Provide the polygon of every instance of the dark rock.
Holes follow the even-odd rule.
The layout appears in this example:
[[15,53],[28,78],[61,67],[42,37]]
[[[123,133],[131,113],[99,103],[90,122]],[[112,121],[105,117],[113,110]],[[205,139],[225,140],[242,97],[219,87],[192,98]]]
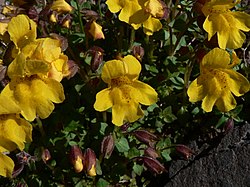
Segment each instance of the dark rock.
[[226,136],[222,135],[215,138],[213,142],[209,144],[204,143],[200,148],[195,141],[188,146],[196,152],[196,156],[188,161],[181,160],[173,161],[169,169],[169,180],[164,187],[212,187],[250,187],[250,124],[247,123],[241,126],[237,126],[230,132]]

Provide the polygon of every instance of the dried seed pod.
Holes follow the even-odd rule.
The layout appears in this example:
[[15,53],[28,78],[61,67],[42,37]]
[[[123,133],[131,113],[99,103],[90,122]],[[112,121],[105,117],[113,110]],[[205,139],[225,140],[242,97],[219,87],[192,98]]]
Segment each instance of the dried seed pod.
[[196,153],[188,147],[184,145],[180,144],[176,146],[176,151],[179,153],[187,160],[193,155]]
[[152,158],[156,158],[155,159],[159,157],[159,155],[154,148],[150,147],[147,147],[144,151],[145,156],[148,156]]
[[44,149],[42,153],[42,156],[41,157],[44,162],[45,163],[49,160],[51,159],[51,155],[49,150],[48,149]]
[[153,147],[153,145],[154,145],[157,140],[158,142],[158,137],[155,135],[145,130],[137,130],[133,132],[133,133],[138,140],[144,143],[145,143],[151,147]]

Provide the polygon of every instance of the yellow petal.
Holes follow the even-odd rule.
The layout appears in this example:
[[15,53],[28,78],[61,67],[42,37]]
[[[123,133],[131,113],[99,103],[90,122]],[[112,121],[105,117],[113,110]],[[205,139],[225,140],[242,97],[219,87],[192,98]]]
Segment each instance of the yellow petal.
[[141,24],[145,21],[146,21],[149,16],[149,14],[145,12],[145,11],[142,6],[142,5],[139,4],[138,1],[126,1],[126,2],[123,7],[119,15],[119,19],[129,24]]
[[8,23],[0,22],[0,35],[5,35],[3,34],[7,31]]
[[110,88],[107,88],[101,91],[96,94],[96,100],[94,104],[94,106],[95,110],[100,111],[104,111],[112,107],[113,104],[112,99],[110,95]]
[[123,4],[123,1],[117,0],[107,0],[106,3],[108,6],[109,10],[113,13],[115,13],[121,10],[123,6],[124,2]]
[[7,94],[6,96],[6,93],[1,93],[0,96],[0,115],[5,114],[9,114],[20,113],[21,109],[20,108],[15,101],[13,97],[10,96],[12,95]]
[[113,88],[110,94],[111,97],[113,101],[112,112],[112,123],[116,125],[116,126],[120,126],[123,125],[124,121],[134,122],[135,121],[140,118],[144,115],[143,112],[139,106],[139,103],[134,101],[134,99],[130,97],[132,96],[130,92],[132,90],[126,85],[122,86],[124,87],[118,88]]
[[8,26],[8,31],[10,35],[10,38],[18,48],[22,48],[23,47],[32,41],[36,39],[36,23],[32,20],[27,17],[29,16],[23,15],[18,15],[17,17],[13,17],[9,23]]
[[159,19],[151,17],[150,17],[144,22],[143,23],[143,30],[146,35],[152,35],[154,32],[159,31],[162,27],[162,25]]
[[59,13],[67,13],[71,11],[72,11],[72,7],[64,0],[53,0],[52,7],[51,5],[51,10],[57,11]]
[[231,17],[232,16],[231,20],[234,20],[232,24],[237,28],[241,30],[246,32],[250,31],[250,15],[244,12],[240,12],[239,11],[235,12],[230,12]]
[[111,83],[111,79],[118,78],[116,77],[124,76],[126,73],[128,68],[126,63],[123,62],[119,60],[110,60],[105,63],[102,69],[102,72],[101,77],[103,81],[109,84]]
[[201,100],[205,97],[204,82],[202,80],[202,76],[200,76],[192,82],[188,88],[187,93],[189,97],[189,101],[192,102],[196,102]]
[[235,108],[237,104],[232,94],[230,93],[232,92],[223,92],[223,95],[219,98],[218,99],[215,104],[220,111],[223,112],[227,112]]
[[0,169],[0,175],[4,177],[8,177],[10,178],[12,177],[12,173],[14,169],[14,163],[12,159],[4,154],[0,153],[0,164],[1,162]]
[[62,85],[58,82],[52,79],[42,79],[34,77],[33,78],[19,79],[12,80],[9,85],[4,88],[4,92],[6,92],[13,95],[14,99],[18,102],[21,109],[21,113],[27,120],[32,121],[36,118],[36,114],[42,118],[47,118],[51,113],[54,109],[54,104],[51,102],[58,103],[62,103],[65,98],[63,89]]
[[160,18],[164,15],[164,12],[163,7],[160,1],[158,0],[148,0],[147,2],[146,0],[145,6],[146,12],[149,12],[153,17]]
[[211,69],[220,68],[228,68],[230,63],[230,56],[228,52],[222,49],[218,48],[215,48],[212,50],[203,57],[201,64],[201,71],[204,68],[213,68]]
[[0,117],[0,126],[1,130],[0,135],[0,146],[9,151],[12,151],[18,148],[21,150],[25,149],[24,148],[24,143],[29,142],[33,141],[32,140],[31,135],[32,137],[32,126],[25,120],[14,114],[10,114],[12,115],[5,115]]
[[134,87],[136,91],[133,93],[131,93],[137,102],[138,102],[144,105],[150,105],[156,102],[157,102],[157,95],[158,95],[156,91],[150,86],[140,81],[134,81],[133,83],[133,87]]
[[12,78],[17,77],[21,77],[25,76],[25,67],[26,59],[23,53],[19,53],[16,57],[10,64],[7,71],[8,76],[12,79]]
[[126,63],[127,68],[126,71],[126,76],[130,78],[131,80],[136,79],[137,79],[141,71],[141,65],[139,61],[133,56],[132,55],[128,55],[123,58],[122,59],[123,62]]
[[229,75],[229,76],[227,80],[229,85],[230,91],[236,96],[241,96],[249,91],[250,85],[249,86],[249,81],[244,76],[239,73],[234,71],[234,70],[225,69],[221,70]]

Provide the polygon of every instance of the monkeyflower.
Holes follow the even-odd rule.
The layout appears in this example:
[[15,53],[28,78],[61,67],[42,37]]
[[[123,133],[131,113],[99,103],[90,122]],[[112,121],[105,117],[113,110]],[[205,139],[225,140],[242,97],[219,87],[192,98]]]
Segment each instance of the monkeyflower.
[[154,32],[159,31],[162,27],[162,25],[159,19],[163,17],[164,17],[165,12],[165,8],[164,3],[159,0],[132,0],[134,1],[128,0],[107,0],[106,4],[107,4],[109,9],[112,13],[116,13],[120,11],[119,18],[120,20],[129,24],[135,29],[138,29],[142,24],[144,33],[148,35],[152,35],[153,33]]
[[32,141],[32,126],[27,121],[22,118],[17,114],[15,113],[20,113],[20,109],[18,105],[9,97],[2,94],[0,94],[0,130],[1,128],[0,135],[0,175],[6,177],[11,177],[14,167],[14,163],[12,159],[7,156],[7,153],[14,150],[18,148],[18,149],[23,150],[24,148],[24,143],[27,143]]
[[94,106],[95,110],[100,111],[104,111],[112,107],[112,123],[118,126],[123,125],[124,121],[133,122],[143,116],[143,112],[141,108],[139,103],[146,105],[151,105],[157,101],[157,93],[153,88],[146,84],[138,80],[139,74],[141,70],[141,66],[139,62],[136,58],[131,55],[127,55],[119,60],[111,60],[106,62],[103,67],[101,77],[104,82],[108,84],[108,88],[105,89],[96,94],[96,100]]
[[97,21],[92,21],[86,24],[90,24],[85,28],[88,28],[87,32],[92,36],[94,40],[101,39],[105,39],[105,38],[104,34],[102,30],[102,26],[97,23],[95,22]]
[[219,47],[223,49],[228,48],[232,49],[236,49],[241,47],[246,38],[245,34],[241,31],[247,32],[250,31],[250,15],[243,12],[235,11],[230,11],[230,9],[234,7],[240,0],[235,1],[229,0],[210,0],[212,1],[207,1],[204,5],[202,9],[203,14],[207,17],[203,25],[203,27],[208,34],[208,40],[210,40],[213,35],[217,34]]
[[72,7],[64,0],[53,0],[52,7],[51,5],[51,10],[55,11],[59,14],[68,13],[72,11]]
[[244,76],[237,72],[232,69],[234,65],[240,61],[235,54],[232,55],[232,61],[230,58],[230,54],[224,50],[219,48],[215,48],[204,56],[200,65],[200,76],[193,81],[190,85],[187,92],[190,102],[196,102],[202,100],[202,109],[207,112],[211,112],[215,104],[220,111],[225,112],[232,110],[236,107],[236,102],[233,94],[238,97],[248,92],[250,87],[249,82]]

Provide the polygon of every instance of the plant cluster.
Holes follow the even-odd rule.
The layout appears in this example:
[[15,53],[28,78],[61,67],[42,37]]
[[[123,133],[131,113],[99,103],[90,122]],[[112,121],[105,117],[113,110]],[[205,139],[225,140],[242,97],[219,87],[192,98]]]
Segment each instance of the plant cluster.
[[250,85],[248,79],[250,53],[249,49],[250,39],[250,19],[248,1],[232,0],[109,0],[46,0],[42,1],[18,0],[1,1],[0,38],[1,36],[0,55],[1,59],[0,70],[1,91],[0,98],[0,183],[6,186],[148,186],[163,185],[167,180],[168,167],[172,159],[190,159],[195,153],[185,145],[191,140],[207,141],[212,135],[225,134],[232,128],[235,121],[237,125],[248,120],[249,94]]

